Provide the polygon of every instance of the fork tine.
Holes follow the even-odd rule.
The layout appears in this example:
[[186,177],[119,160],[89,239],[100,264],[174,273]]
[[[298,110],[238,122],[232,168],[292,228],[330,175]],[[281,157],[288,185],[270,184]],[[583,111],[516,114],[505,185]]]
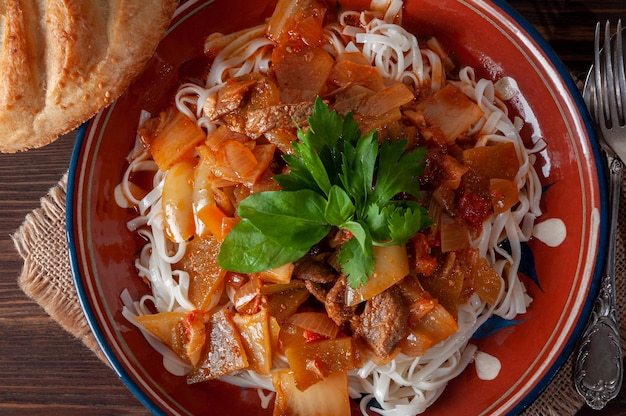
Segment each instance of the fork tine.
[[600,23],[598,22],[595,29],[594,44],[594,62],[593,67],[594,71],[594,91],[591,98],[592,102],[592,112],[600,127],[603,128],[605,123],[604,102],[605,97],[601,92],[603,89],[603,80],[601,74],[600,45]]
[[606,95],[604,99],[605,121],[610,124],[608,127],[613,127],[613,123],[618,120],[617,113],[617,106],[611,104],[617,101],[616,95],[615,82],[612,61],[613,57],[611,51],[611,39],[610,22],[606,21],[605,28],[603,52],[605,64],[605,75],[603,85],[605,89]]
[[624,67],[624,59],[622,43],[622,23],[620,18],[617,23],[616,46],[614,53],[614,60],[617,64],[617,77],[615,81],[616,87],[616,94],[620,125],[626,124],[626,79]]

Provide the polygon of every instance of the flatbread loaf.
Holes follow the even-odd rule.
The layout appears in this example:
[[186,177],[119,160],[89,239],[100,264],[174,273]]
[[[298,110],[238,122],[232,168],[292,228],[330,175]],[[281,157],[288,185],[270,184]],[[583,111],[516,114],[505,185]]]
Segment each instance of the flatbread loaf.
[[140,73],[166,31],[173,13],[180,1],[174,0],[0,0],[0,152],[9,153],[43,146],[75,128],[116,99]]

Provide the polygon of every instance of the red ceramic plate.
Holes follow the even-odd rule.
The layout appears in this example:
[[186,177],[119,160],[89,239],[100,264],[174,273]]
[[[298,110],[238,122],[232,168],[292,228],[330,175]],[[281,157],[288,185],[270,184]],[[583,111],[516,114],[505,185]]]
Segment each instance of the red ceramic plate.
[[[528,313],[518,318],[519,324],[502,330],[477,342],[480,349],[498,357],[503,365],[500,375],[494,381],[481,381],[471,366],[448,386],[441,399],[427,411],[428,415],[517,413],[531,402],[543,389],[572,350],[590,309],[590,299],[595,293],[597,253],[603,253],[604,228],[603,178],[598,166],[598,153],[589,119],[579,94],[564,67],[530,26],[502,1],[466,0],[420,0],[407,3],[404,12],[405,22],[414,33],[437,36],[461,63],[478,68],[478,75],[496,80],[505,74],[515,78],[522,93],[513,103],[514,110],[527,121],[522,134],[529,139],[536,135],[544,138],[548,145],[535,165],[545,186],[551,185],[541,201],[545,214],[539,221],[554,218],[563,220],[567,230],[566,240],[557,247],[550,247],[538,241],[531,241],[540,287],[528,282],[529,291],[534,300]],[[68,197],[68,232],[73,270],[78,293],[93,331],[113,367],[131,391],[155,414],[232,415],[271,414],[271,409],[262,410],[256,391],[249,391],[217,381],[187,385],[185,378],[171,375],[163,368],[160,357],[145,341],[142,335],[121,314],[120,293],[127,287],[135,300],[146,291],[133,266],[134,257],[142,242],[125,228],[130,213],[115,204],[113,192],[122,175],[125,158],[132,146],[139,113],[143,108],[155,114],[168,103],[181,80],[197,77],[206,63],[202,54],[203,40],[210,33],[217,31],[226,33],[262,22],[273,10],[272,0],[189,1],[179,9],[165,38],[142,75],[119,100],[94,118],[78,140],[71,164]],[[367,8],[367,0],[341,2]],[[354,415],[359,412],[355,402]]]

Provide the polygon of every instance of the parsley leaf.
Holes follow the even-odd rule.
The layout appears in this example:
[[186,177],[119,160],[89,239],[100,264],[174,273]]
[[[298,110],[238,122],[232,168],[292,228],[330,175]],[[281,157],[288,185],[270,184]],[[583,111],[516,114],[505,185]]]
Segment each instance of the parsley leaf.
[[[378,156],[378,149],[379,145],[375,133],[371,133],[359,139],[355,147],[350,144],[344,144],[344,149],[342,163],[342,167],[341,182],[344,187],[353,197],[356,205],[363,209],[367,206],[367,202],[373,186],[376,161]],[[360,211],[358,216],[363,216],[364,212]]]
[[218,261],[223,269],[245,273],[267,270],[298,259],[306,254],[311,247],[326,237],[332,227],[348,230],[352,236],[340,249],[338,260],[350,286],[357,287],[365,283],[375,267],[373,245],[403,245],[421,229],[432,224],[426,211],[418,202],[394,199],[399,193],[419,198],[419,177],[423,171],[426,149],[407,150],[407,140],[387,140],[380,144],[375,130],[362,137],[351,113],[343,117],[330,109],[318,97],[307,130],[298,129],[298,142],[293,144],[294,154],[283,156],[290,172],[273,177],[284,190],[252,194],[240,203],[237,213],[242,219],[229,233],[222,244]]
[[419,177],[423,171],[424,165],[422,162],[426,155],[426,148],[420,148],[416,149],[411,152],[406,152],[407,140],[400,140],[396,141],[384,141],[380,150],[379,161],[376,185],[372,193],[372,201],[389,201],[395,196],[400,193],[406,193],[416,198],[419,198]]
[[313,190],[319,193],[322,193],[313,176],[301,158],[293,154],[287,154],[283,156],[283,158],[291,169],[289,175],[278,175],[274,176],[274,180],[278,182],[285,191],[295,191],[303,189]]
[[[379,210],[373,206],[367,213],[370,214],[376,211],[376,215],[373,219],[368,215],[366,221],[373,235],[376,231],[377,239],[379,245],[400,245],[404,244],[419,231],[424,228],[433,224],[427,214],[427,210],[416,202],[412,201],[390,201]],[[388,241],[384,240],[388,237]]]
[[343,244],[339,252],[338,259],[342,266],[342,272],[349,277],[349,285],[354,288],[357,288],[365,284],[374,271],[374,258],[373,249],[370,254],[365,252],[357,240],[353,238]]
[[328,195],[331,185],[331,181],[324,162],[322,160],[314,148],[304,143],[296,143],[293,143],[295,153],[300,156],[305,168],[309,171],[318,189],[320,189],[324,194]]

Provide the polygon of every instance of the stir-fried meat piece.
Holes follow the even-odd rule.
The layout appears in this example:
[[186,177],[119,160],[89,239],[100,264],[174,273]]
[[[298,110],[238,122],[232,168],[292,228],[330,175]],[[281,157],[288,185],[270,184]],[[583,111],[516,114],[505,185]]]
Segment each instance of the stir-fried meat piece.
[[248,78],[228,83],[216,93],[208,97],[204,104],[203,109],[205,114],[211,121],[215,121],[227,114],[228,114],[238,109],[242,104],[245,94],[253,85],[257,83],[257,80]]
[[319,301],[323,303],[326,301],[326,297],[329,291],[329,285],[320,283],[312,282],[314,281],[305,280],[304,285],[309,292],[311,294]]
[[362,337],[377,356],[384,359],[389,357],[395,349],[399,341],[406,336],[409,311],[403,300],[399,288],[394,286],[366,301],[362,313],[360,305],[349,307],[345,301],[346,296],[347,280],[345,275],[340,275],[333,287],[328,292],[325,299],[325,306],[328,316],[344,331]]
[[373,297],[367,301],[363,312],[360,316],[360,323],[356,330],[357,334],[364,338],[376,355],[382,358],[388,358],[396,347],[399,341],[406,336],[408,313],[408,309],[404,304],[397,287],[393,286],[392,287]]
[[245,133],[251,137],[258,137],[266,132],[276,128],[291,128],[297,126],[302,127],[308,125],[308,119],[312,114],[314,104],[310,102],[302,102],[294,104],[284,104],[248,111],[245,126]]
[[293,271],[292,277],[303,281],[308,291],[320,302],[325,303],[327,294],[337,279],[339,274],[330,264],[325,261],[311,257],[307,257],[297,262]]
[[293,271],[293,277],[305,281],[311,281],[317,283],[332,283],[337,279],[338,275],[337,271],[329,264],[323,261],[318,260],[308,257],[310,258],[305,258],[297,262]]
[[350,324],[356,317],[356,307],[350,307],[346,305],[345,300],[346,295],[347,279],[345,275],[340,275],[334,285],[329,291],[325,300],[325,306],[328,316],[343,330],[350,328]]
[[266,76],[255,74],[235,78],[227,83],[215,93],[208,97],[203,106],[204,114],[212,121],[222,120],[234,131],[245,134],[252,138],[257,138],[274,129],[292,129],[297,126],[302,127],[308,124],[308,119],[312,114],[314,102],[302,102],[290,104],[280,104],[279,93],[275,83]]

